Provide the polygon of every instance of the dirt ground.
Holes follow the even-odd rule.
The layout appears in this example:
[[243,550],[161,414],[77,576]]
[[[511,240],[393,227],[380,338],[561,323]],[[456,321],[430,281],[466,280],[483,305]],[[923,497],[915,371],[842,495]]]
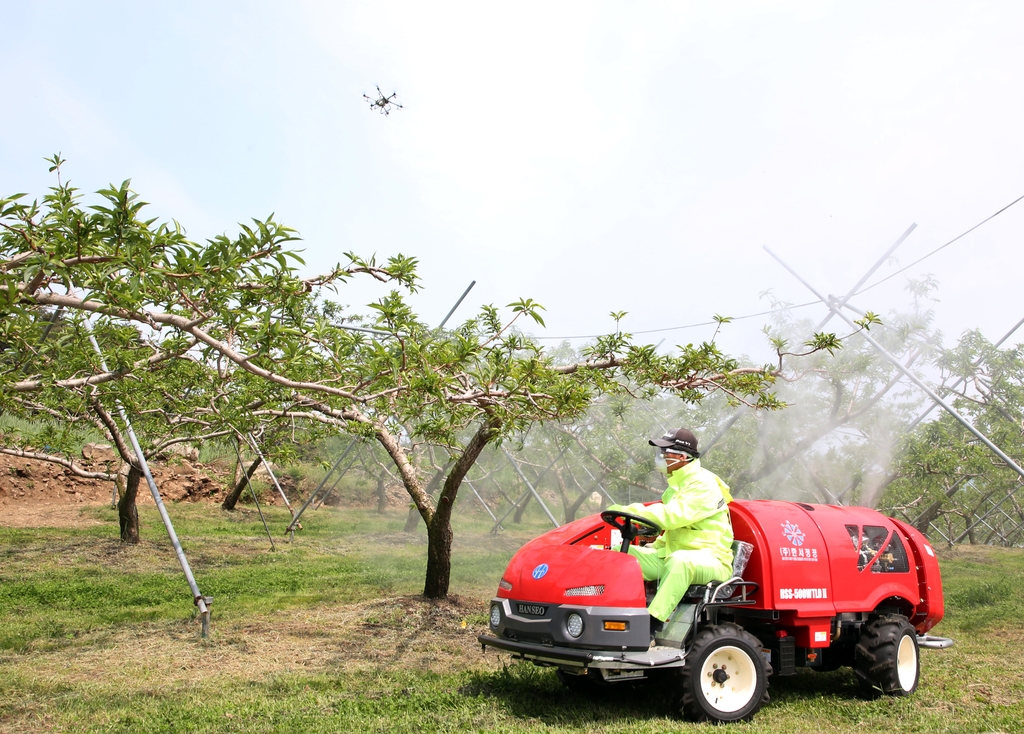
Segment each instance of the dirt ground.
[[[0,527],[79,527],[100,522],[83,516],[79,511],[83,505],[111,505],[114,498],[115,488],[113,482],[83,478],[57,464],[0,454]],[[196,502],[221,503],[232,480],[233,466],[201,463],[177,456],[164,460],[150,460],[150,467],[164,502]],[[369,489],[360,490],[348,486],[339,488],[328,496],[326,505],[358,506],[376,504],[376,499]],[[255,486],[268,485],[259,502],[273,506],[283,503],[262,468],[255,475]],[[302,487],[289,476],[279,475],[278,480],[292,503],[308,494],[314,487]],[[408,496],[401,484],[390,484],[385,488],[387,508],[404,507],[408,505]],[[79,458],[74,462],[83,469],[94,472],[115,471],[117,464],[97,458]],[[144,481],[139,488],[137,503],[143,506],[153,504],[152,497]]]
[[[0,454],[0,526],[37,527],[70,527],[98,523],[92,519],[82,517],[79,509],[84,505],[110,504],[115,490],[113,482],[82,478],[58,464]],[[151,462],[151,471],[165,501],[199,501],[220,502],[223,498],[228,479],[223,469],[212,465],[194,464],[187,460],[175,457],[169,461]],[[99,460],[81,459],[75,463],[89,471],[107,471],[107,464]],[[139,505],[154,504],[148,489],[144,484],[139,488],[138,501]]]

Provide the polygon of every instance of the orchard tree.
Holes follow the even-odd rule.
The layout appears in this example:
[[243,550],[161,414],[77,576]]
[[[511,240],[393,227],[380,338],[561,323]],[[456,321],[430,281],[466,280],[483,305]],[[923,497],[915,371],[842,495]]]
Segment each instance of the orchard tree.
[[[718,437],[713,452],[716,470],[732,487],[736,496],[763,497],[843,504],[873,504],[892,478],[889,463],[905,427],[920,404],[920,394],[858,334],[859,330],[879,324],[879,318],[870,312],[858,322],[858,330],[844,337],[842,350],[832,354],[825,350],[801,356],[797,368],[785,374],[778,384],[777,395],[790,406],[784,411],[768,413],[726,409],[703,417],[711,428],[705,432]],[[915,301],[906,312],[891,313],[872,335],[911,369],[926,366],[935,351],[936,336],[931,330],[931,313],[926,304]],[[792,359],[793,343],[813,330],[813,322],[792,319],[792,312],[781,304],[767,334],[781,358]]]
[[[143,365],[137,355],[108,354],[109,370],[93,367],[80,377],[90,385],[129,385],[123,375],[148,366],[148,360],[195,363],[218,397],[210,407],[215,416],[224,400],[236,418],[247,410],[258,416],[315,421],[376,441],[388,455],[428,530],[426,597],[445,598],[449,588],[452,537],[451,514],[463,479],[486,446],[502,442],[543,421],[574,421],[601,396],[629,395],[645,399],[665,389],[692,403],[715,391],[760,409],[782,407],[771,391],[778,366],[743,366],[710,343],[680,345],[675,355],[659,355],[653,345],[639,345],[619,329],[596,340],[575,360],[548,354],[520,328],[525,324],[543,327],[542,306],[524,298],[501,309],[489,306],[450,332],[430,328],[416,317],[405,296],[418,287],[415,259],[397,255],[382,263],[349,255],[349,262],[320,277],[300,278],[298,254],[288,248],[295,232],[269,219],[245,226],[236,238],[217,237],[202,245],[189,241],[180,227],[143,219],[144,205],[126,183],[100,191],[101,202],[85,210],[75,190],[61,181],[41,203],[23,204],[18,196],[0,201],[0,308],[7,312],[0,340],[13,344],[19,327],[38,320],[43,309],[63,309],[113,331],[130,327],[152,353]],[[369,305],[372,315],[365,321],[355,320],[326,297],[333,287],[357,273],[400,286]],[[444,447],[451,458],[436,502],[426,490],[428,472],[418,465],[419,447],[427,443]],[[232,400],[232,385],[250,385],[261,393],[259,400]],[[145,404],[126,389],[116,398],[132,415]],[[838,348],[835,335],[814,335],[809,350]],[[19,353],[31,351],[34,343],[23,343]],[[9,391],[9,377],[3,378],[0,390]]]
[[[935,409],[934,417],[903,439],[894,469],[895,480],[882,500],[888,511],[903,514],[923,532],[934,534],[933,525],[942,530],[948,542],[992,543],[1014,545],[1024,534],[1024,497],[1019,476],[947,413]],[[954,407],[1019,465],[1024,459],[1024,345],[998,349],[975,330],[965,333],[954,348],[940,352],[933,362],[941,370],[942,386],[938,392],[951,401]]]
[[[23,194],[0,199],[0,390],[0,412],[27,419],[36,430],[7,429],[0,434],[0,452],[52,462],[79,476],[114,481],[116,471],[86,471],[75,461],[72,449],[88,431],[105,434],[131,469],[120,491],[119,511],[123,540],[137,542],[138,526],[135,499],[142,468],[125,436],[119,408],[125,407],[147,456],[159,455],[174,444],[261,433],[274,423],[294,420],[286,415],[293,399],[254,371],[241,370],[217,348],[233,342],[256,343],[253,356],[277,338],[277,315],[283,310],[308,308],[311,290],[336,284],[360,272],[387,282],[393,275],[372,263],[356,259],[322,276],[306,280],[297,277],[291,264],[302,260],[287,247],[295,233],[270,219],[245,226],[237,237],[220,236],[202,245],[189,241],[178,224],[158,224],[141,216],[145,206],[125,183],[99,191],[99,203],[85,208],[77,191],[59,178],[62,160],[57,156],[50,160],[59,182],[40,202],[25,203]],[[288,454],[289,442],[275,442],[265,451],[276,458]],[[216,344],[211,346],[175,324],[189,323]],[[411,277],[401,275],[405,263],[395,260],[396,271],[411,285]],[[175,323],[162,323],[152,315],[160,314]]]
[[[146,457],[161,455],[178,443],[195,443],[230,434],[230,429],[219,427],[202,417],[205,396],[197,394],[209,381],[203,380],[197,365],[186,360],[173,360],[141,343],[138,332],[131,327],[87,329],[78,314],[66,319],[54,312],[48,322],[59,325],[44,339],[33,342],[32,362],[25,364],[21,379],[9,380],[0,391],[0,409],[6,414],[26,419],[25,428],[13,428],[0,433],[1,452],[55,463],[80,476],[117,482],[121,540],[135,544],[139,539],[136,497],[143,470],[124,431],[119,408],[125,404],[133,406],[133,425]],[[129,469],[123,477],[115,466],[108,465],[105,471],[87,471],[75,462],[75,448],[97,432],[106,436]],[[104,368],[90,340],[105,346],[120,362]],[[31,328],[22,329],[16,336],[21,347],[31,342]],[[189,403],[190,410],[167,409],[174,404]],[[4,357],[18,353],[9,347]]]

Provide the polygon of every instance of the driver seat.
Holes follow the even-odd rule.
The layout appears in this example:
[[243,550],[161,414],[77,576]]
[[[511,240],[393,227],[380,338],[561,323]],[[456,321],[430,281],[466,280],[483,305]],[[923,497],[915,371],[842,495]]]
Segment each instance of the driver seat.
[[[732,547],[734,557],[731,578],[741,578],[748,564],[754,548],[753,544],[739,540],[734,540]],[[692,584],[684,593],[681,603],[695,603],[703,600],[705,593],[709,589],[713,591],[726,580],[714,581],[707,584]],[[645,586],[646,600],[649,605],[657,591],[658,581],[646,581]],[[728,599],[733,595],[734,589],[731,584],[718,594],[718,599]]]
[[[734,560],[730,579],[742,579],[742,575],[748,564],[754,548],[753,544],[748,542],[734,539],[732,546]],[[689,587],[683,597],[683,601],[696,602],[704,598],[705,591],[709,590],[714,591],[725,581],[714,581],[705,585],[699,584],[694,584]],[[735,593],[735,584],[730,584],[721,590],[717,596],[719,600],[729,599]]]

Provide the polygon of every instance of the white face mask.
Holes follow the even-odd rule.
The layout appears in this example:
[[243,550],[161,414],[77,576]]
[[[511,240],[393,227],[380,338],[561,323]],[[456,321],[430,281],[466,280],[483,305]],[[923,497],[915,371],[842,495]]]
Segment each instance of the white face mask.
[[658,451],[655,457],[655,470],[664,475],[668,475],[668,471],[667,462],[665,456],[662,452]]

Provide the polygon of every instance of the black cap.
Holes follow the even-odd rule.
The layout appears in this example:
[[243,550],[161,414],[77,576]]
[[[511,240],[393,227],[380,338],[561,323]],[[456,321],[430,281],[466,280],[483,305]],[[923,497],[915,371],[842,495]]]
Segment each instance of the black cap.
[[657,447],[685,453],[695,458],[699,458],[700,454],[697,450],[698,441],[694,434],[689,430],[684,428],[671,430],[659,439],[654,439],[649,441],[650,445]]

